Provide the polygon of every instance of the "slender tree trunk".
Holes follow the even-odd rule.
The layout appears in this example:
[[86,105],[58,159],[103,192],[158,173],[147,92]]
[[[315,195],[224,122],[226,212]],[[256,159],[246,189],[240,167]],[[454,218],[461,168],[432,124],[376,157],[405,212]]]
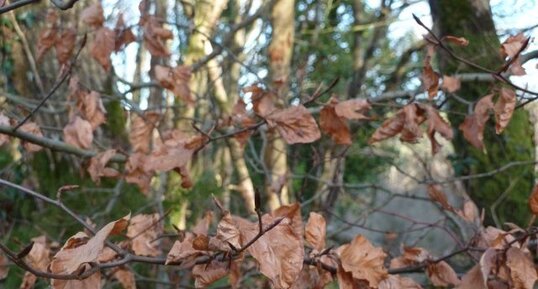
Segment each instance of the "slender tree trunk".
[[[269,49],[269,62],[272,87],[277,95],[277,105],[281,107],[285,105],[288,99],[290,67],[293,52],[295,5],[294,1],[288,0],[280,0],[273,6],[271,14],[272,37]],[[276,130],[269,129],[267,133],[267,143],[264,157],[268,173],[265,186],[269,206],[272,210],[277,208],[281,205],[289,203],[288,196],[288,188],[285,181],[287,172],[287,146]],[[284,186],[279,185],[284,179]]]
[[[489,1],[475,0],[463,0],[441,1],[429,0],[436,29],[441,36],[450,35],[465,37],[470,41],[468,47],[454,48],[457,54],[469,60],[492,69],[500,67],[502,63],[498,52],[500,45],[492,18]],[[479,173],[492,171],[512,161],[534,160],[534,148],[532,140],[533,131],[529,121],[528,113],[523,110],[517,110],[514,114],[509,125],[501,135],[495,135],[493,122],[488,123],[484,135],[484,143],[487,151],[483,152],[471,146],[463,137],[460,131],[456,133],[453,143],[457,154],[453,159],[455,171],[461,175],[471,175]],[[518,166],[489,178],[471,179],[465,182],[466,191],[472,196],[479,206],[486,209],[490,213],[490,206],[500,198],[504,198],[498,207],[496,213],[501,222],[510,219],[523,224],[528,216],[527,197],[532,188],[534,178],[532,166]],[[464,82],[458,95],[469,101],[476,101],[481,97],[490,93],[491,85],[487,83],[471,82]],[[478,71],[462,63],[453,60],[446,53],[439,51],[439,63],[441,74],[449,74]],[[467,112],[467,105],[458,102],[451,98],[448,103],[452,111]],[[453,127],[458,127],[463,121],[464,115],[454,114],[448,114]],[[486,221],[491,221],[492,214],[488,214]],[[514,186],[510,185],[515,182]]]

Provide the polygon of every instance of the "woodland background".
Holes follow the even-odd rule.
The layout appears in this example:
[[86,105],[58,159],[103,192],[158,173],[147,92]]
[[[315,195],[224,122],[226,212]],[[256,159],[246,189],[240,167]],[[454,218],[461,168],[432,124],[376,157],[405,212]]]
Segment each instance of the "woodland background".
[[[46,237],[47,248],[56,253],[68,238],[83,229],[80,220],[98,228],[125,215],[151,214],[159,228],[151,242],[152,256],[166,256],[176,239],[186,235],[210,211],[256,219],[255,210],[271,213],[283,205],[299,206],[298,216],[306,221],[316,211],[327,221],[327,248],[337,247],[362,235],[391,258],[402,255],[404,246],[425,248],[440,261],[447,261],[460,279],[477,261],[471,256],[471,240],[489,226],[504,229],[530,242],[535,233],[533,212],[528,201],[535,183],[538,109],[535,105],[538,49],[535,42],[538,26],[536,1],[502,1],[456,0],[447,1],[267,0],[101,1],[21,1],[0,1],[0,180],[0,243],[17,252],[41,235]],[[138,288],[190,288],[194,285],[190,270],[141,262],[127,263]],[[4,257],[0,263],[0,287],[19,288],[26,272]],[[257,265],[250,262],[234,287],[249,288],[280,287],[255,271]],[[425,259],[402,271],[424,287],[460,285],[426,278],[422,272],[429,268]],[[103,274],[104,288],[128,288],[111,272]],[[485,118],[481,128],[461,128],[469,116]],[[214,289],[230,287],[226,278],[212,285]],[[35,288],[47,288],[49,281],[39,277]],[[532,288],[532,284],[516,285],[511,280],[508,288]],[[327,288],[357,288],[332,282]],[[22,193],[16,184],[40,194]],[[80,219],[67,215],[66,207]],[[498,106],[509,112],[497,113]]]

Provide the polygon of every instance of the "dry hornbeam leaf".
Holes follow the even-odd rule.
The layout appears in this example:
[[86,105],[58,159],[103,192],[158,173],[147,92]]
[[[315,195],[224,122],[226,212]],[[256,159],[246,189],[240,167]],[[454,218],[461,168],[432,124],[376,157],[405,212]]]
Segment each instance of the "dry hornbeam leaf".
[[[43,137],[41,130],[38,125],[34,122],[30,121],[28,121],[19,128],[20,131],[28,133],[34,135],[38,137]],[[25,150],[26,150],[31,153],[39,151],[43,149],[44,148],[40,146],[29,142],[23,141],[22,144]]]
[[[92,237],[88,239],[86,233],[80,232],[70,238],[56,254],[49,266],[50,272],[57,274],[71,274],[80,270],[88,270],[90,266],[89,263],[97,261],[101,251],[104,247],[105,240],[110,235],[118,234],[127,227],[130,216],[130,214],[120,219],[109,223],[101,229]],[[67,288],[100,288],[100,276],[99,271],[85,280],[66,280],[52,279],[51,284],[54,289]]]
[[387,277],[387,271],[384,265],[384,260],[387,255],[383,251],[381,248],[375,248],[363,235],[358,235],[348,244],[342,245],[338,250],[339,256],[344,270],[351,273],[353,277],[358,280],[365,280],[368,282],[368,286],[376,288],[378,287],[379,283]]
[[273,111],[273,112],[265,117],[269,126],[277,129],[282,137],[288,144],[303,143],[310,143],[318,140],[321,136],[320,131],[315,120],[307,109],[302,105],[297,106],[293,106],[285,109]]
[[134,216],[131,220],[127,229],[127,237],[131,238],[131,248],[136,255],[147,256],[157,256],[161,254],[161,250],[158,248],[159,242],[156,241],[163,230],[161,221],[159,216],[156,212],[155,214],[142,214]]
[[76,115],[63,129],[64,139],[65,142],[79,148],[87,149],[90,148],[93,140],[93,130],[90,122],[87,121]]
[[337,144],[351,145],[352,143],[350,130],[345,119],[337,115],[335,108],[335,106],[338,102],[338,99],[333,98],[321,109],[319,118],[320,126],[321,130],[331,136],[332,140]]
[[158,65],[154,66],[155,73],[155,77],[162,87],[167,89],[173,92],[175,96],[181,99],[187,103],[187,104],[192,105],[194,102],[189,85],[189,83],[191,76],[191,70],[190,66],[178,66],[174,68]]
[[496,133],[499,134],[506,128],[511,118],[515,108],[516,104],[516,95],[514,90],[506,87],[501,88],[499,97],[494,107],[496,123]]
[[482,150],[484,149],[483,138],[484,131],[485,125],[489,118],[489,111],[494,108],[493,101],[492,103],[493,94],[490,94],[483,97],[478,101],[474,109],[474,113],[470,115],[466,116],[464,122],[460,124],[459,128],[463,133],[465,139],[475,147]]
[[116,154],[116,150],[110,149],[98,154],[90,159],[90,164],[87,170],[90,175],[93,182],[99,184],[100,180],[100,177],[115,177],[119,176],[119,172],[115,169],[106,167],[106,165],[112,157]]

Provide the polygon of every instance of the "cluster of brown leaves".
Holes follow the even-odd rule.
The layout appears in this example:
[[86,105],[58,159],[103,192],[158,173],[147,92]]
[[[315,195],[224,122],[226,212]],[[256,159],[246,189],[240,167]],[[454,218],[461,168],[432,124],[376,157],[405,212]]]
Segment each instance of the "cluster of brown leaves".
[[[78,276],[98,265],[113,262],[121,256],[109,247],[104,246],[109,235],[118,235],[127,228],[127,239],[117,244],[124,250],[129,250],[140,256],[157,256],[161,254],[159,247],[158,237],[162,232],[162,223],[157,214],[140,214],[130,219],[130,215],[110,223],[101,228],[95,235],[91,236],[86,232],[80,232],[69,238],[59,250],[55,249],[57,245],[49,243],[44,235],[32,239],[33,243],[30,251],[24,258],[25,263],[34,269],[43,272],[49,272],[54,274],[71,275],[76,277],[71,280],[51,279],[52,289],[101,288],[103,282],[101,272],[97,270],[86,279],[79,280]],[[130,269],[123,267],[112,268],[109,275],[114,278],[126,289],[136,289],[134,274]],[[20,289],[32,289],[38,277],[26,271]],[[2,263],[4,257],[0,255],[0,280],[4,273]]]
[[435,138],[435,134],[438,133],[447,140],[451,140],[453,136],[453,130],[449,123],[443,119],[435,108],[427,104],[411,103],[402,108],[393,116],[385,121],[374,133],[369,140],[370,144],[384,140],[400,134],[400,140],[404,142],[415,143],[422,137],[423,132],[419,125],[427,121],[427,132],[432,148],[432,153],[435,154],[440,150],[441,146]]
[[39,61],[50,48],[54,47],[56,52],[57,61],[61,64],[67,64],[74,50],[76,42],[76,31],[74,28],[58,26],[57,24],[58,20],[58,16],[55,11],[51,10],[47,13],[46,20],[47,27],[40,33],[37,45],[37,60]]
[[84,9],[81,14],[81,20],[91,28],[96,30],[93,39],[90,45],[90,54],[107,72],[111,67],[110,56],[114,51],[118,51],[130,43],[136,40],[136,38],[130,29],[126,28],[122,14],[119,15],[115,28],[113,30],[104,26],[104,12],[100,2],[96,2],[96,3]]

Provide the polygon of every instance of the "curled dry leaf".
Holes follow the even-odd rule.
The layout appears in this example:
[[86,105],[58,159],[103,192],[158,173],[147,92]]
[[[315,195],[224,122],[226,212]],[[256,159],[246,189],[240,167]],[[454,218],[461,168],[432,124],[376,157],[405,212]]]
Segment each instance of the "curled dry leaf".
[[[49,266],[50,272],[57,274],[71,274],[85,267],[84,270],[90,269],[89,263],[96,262],[104,246],[106,238],[110,235],[118,234],[127,227],[130,216],[130,214],[120,219],[109,223],[97,232],[93,237],[86,241],[85,234],[80,232],[69,239],[60,250],[57,252]],[[98,272],[81,281],[77,280],[64,280],[52,279],[51,284],[54,289],[61,288],[100,288],[100,274]],[[90,284],[94,287],[89,287]]]
[[307,242],[311,246],[320,253],[325,247],[326,229],[326,221],[322,215],[318,213],[314,212],[310,212],[309,218],[305,228],[305,238]]
[[100,181],[100,177],[115,177],[119,176],[119,172],[112,168],[107,168],[106,165],[112,157],[116,154],[116,150],[110,149],[98,154],[90,159],[90,164],[87,170],[91,177],[92,181],[98,184]]
[[[41,130],[37,124],[33,122],[29,121],[28,121],[19,128],[20,131],[28,133],[34,135],[38,137],[43,137]],[[39,151],[43,149],[41,146],[37,145],[27,142],[23,141],[22,144],[25,150],[26,150],[31,153],[31,152],[35,152]]]
[[102,102],[101,95],[97,92],[93,91],[89,92],[80,91],[74,95],[78,96],[77,101],[77,107],[81,113],[84,118],[91,124],[92,130],[94,130],[106,121],[106,116],[105,118],[106,111]]
[[143,25],[143,34],[144,44],[152,56],[161,57],[167,57],[170,53],[167,48],[166,41],[173,38],[173,33],[169,30],[162,27],[157,18],[153,16],[149,16],[145,15],[141,20],[141,24]]
[[155,73],[155,77],[162,87],[167,89],[173,92],[175,96],[181,99],[190,105],[194,103],[190,90],[189,83],[191,76],[191,70],[190,66],[178,66],[174,68],[158,65],[156,65],[154,69]]
[[428,194],[430,198],[431,199],[436,202],[440,204],[443,209],[454,212],[455,211],[453,207],[449,204],[448,200],[440,185],[436,184],[432,185],[428,185]]
[[146,163],[147,156],[142,153],[136,152],[130,155],[125,166],[125,178],[126,182],[137,185],[140,189],[146,196],[149,194],[150,186],[151,179],[153,175],[153,171],[147,170]]
[[516,104],[516,95],[514,90],[506,87],[501,88],[499,97],[494,107],[496,123],[496,133],[499,134],[506,128],[511,118],[515,108]]
[[384,266],[384,260],[386,255],[381,248],[375,248],[363,235],[359,235],[354,238],[350,244],[346,244],[338,248],[338,252],[342,266],[345,271],[350,272],[355,279],[368,281],[368,285],[371,287],[377,288],[380,282],[387,277],[387,271]]
[[432,257],[428,251],[422,248],[418,247],[403,247],[403,255],[392,259],[390,263],[390,268],[393,269],[407,267],[416,265],[425,261]]
[[513,58],[517,56],[520,51],[527,41],[527,39],[524,35],[524,34],[521,32],[514,36],[509,36],[501,45],[500,52],[502,57],[504,58],[508,56],[508,57]]
[[[47,271],[47,267],[50,262],[50,249],[45,236],[40,236],[32,239],[33,243],[32,247],[29,253],[25,258],[25,260],[31,267],[41,271]],[[23,280],[20,286],[21,289],[29,289],[34,288],[34,285],[38,277],[27,271],[24,275]]]
[[[251,246],[247,248],[247,252],[251,254],[259,264],[261,273],[270,279],[272,286],[277,289],[290,287],[298,277],[303,267],[304,251],[302,236],[297,236],[291,225],[290,219],[284,218],[278,225],[264,234],[255,242]],[[258,224],[236,217],[234,219],[241,234],[241,240],[246,243],[254,238],[258,232]],[[262,222],[265,228],[280,219],[269,215],[262,216]]]
[[528,201],[529,203],[529,207],[531,211],[534,215],[538,215],[538,185],[535,185],[531,194]]
[[515,76],[519,76],[526,75],[526,71],[524,67],[522,65],[520,56],[517,56],[515,60],[511,63],[510,68],[510,73]]
[[458,277],[456,273],[449,264],[444,261],[439,261],[441,262],[427,264],[426,272],[428,277],[434,286],[439,286],[443,287],[452,286],[457,286],[461,282]]
[[388,275],[388,277],[381,282],[380,283],[378,288],[381,289],[421,289],[423,288],[412,279],[408,277],[403,277],[399,275]]
[[449,35],[443,37],[443,40],[445,40],[451,43],[455,44],[459,46],[466,46],[470,43],[469,42],[466,38],[462,37],[458,37]]
[[481,270],[480,269],[480,265],[478,264],[474,266],[462,277],[461,282],[456,288],[457,289],[489,289],[484,281]]
[[322,108],[320,112],[320,127],[323,132],[331,136],[332,140],[337,144],[351,145],[352,143],[350,131],[348,126],[346,122],[342,117],[338,116],[335,110],[335,103],[339,102],[334,98],[332,98],[331,101]]
[[534,288],[534,285],[538,279],[537,273],[534,264],[533,260],[519,248],[511,247],[506,251],[506,265],[509,269],[510,275],[510,280],[512,285],[514,289],[530,289]]
[[112,30],[106,27],[100,27],[97,31],[93,40],[90,46],[90,55],[103,67],[105,71],[109,71],[111,65],[110,56],[115,49],[115,42],[116,40],[115,31]]
[[477,223],[480,221],[479,217],[479,213],[478,209],[476,205],[473,201],[469,200],[465,200],[462,210],[457,210],[456,213],[461,217],[468,222],[473,223]]
[[483,97],[478,101],[474,109],[474,113],[470,115],[466,116],[464,122],[460,124],[459,128],[463,133],[465,139],[475,147],[482,150],[484,149],[483,136],[485,125],[489,118],[489,110],[493,109],[494,107],[492,100],[494,94],[490,94]]
[[198,250],[194,248],[193,243],[196,237],[196,235],[190,232],[186,232],[185,237],[182,241],[177,240],[173,245],[167,256],[166,264],[180,264],[182,268],[187,268],[195,264],[195,259],[200,256],[206,254],[203,250]]
[[293,230],[296,236],[298,236],[303,242],[304,228],[301,212],[300,210],[301,208],[300,204],[296,202],[290,205],[283,205],[270,213],[271,217],[276,219],[280,217],[285,217],[291,222],[289,223]]
[[453,132],[452,128],[449,123],[444,120],[436,109],[429,105],[422,105],[422,107],[427,113],[428,131],[428,137],[431,143],[432,150],[432,154],[436,154],[440,150],[441,146],[435,138],[435,134],[438,133],[446,139],[450,141],[453,137]]
[[64,30],[56,37],[55,46],[57,57],[58,62],[61,64],[65,64],[69,61],[75,47],[76,41],[76,30],[72,28],[68,28]]
[[162,223],[158,214],[141,214],[134,216],[131,220],[127,229],[127,237],[131,238],[131,248],[136,255],[147,256],[157,256],[161,254],[161,250],[158,248],[159,242],[156,241],[163,230]]
[[126,268],[122,267],[118,268],[113,274],[113,277],[121,284],[123,289],[136,289],[136,284],[135,277],[132,271]]
[[321,136],[319,129],[315,120],[307,109],[303,105],[299,105],[280,110],[277,110],[265,117],[269,126],[277,129],[281,135],[288,144],[303,143],[310,143],[318,140]]
[[89,6],[82,11],[80,15],[81,20],[85,23],[94,28],[97,28],[103,26],[104,20],[104,12],[100,2],[95,2],[94,4]]
[[228,251],[232,248],[227,244],[230,244],[236,248],[241,248],[241,234],[231,214],[227,210],[221,219],[218,224],[217,229],[217,233],[215,237],[216,242],[212,242],[210,239],[210,247],[222,251]]
[[36,57],[37,61],[40,61],[44,55],[48,50],[54,46],[57,40],[57,33],[58,33],[57,29],[53,27],[49,27],[41,31],[37,42],[37,48]]
[[65,142],[79,148],[83,148],[86,149],[90,148],[93,140],[93,132],[92,128],[91,123],[85,120],[78,116],[76,116],[63,128],[64,140]]
[[459,90],[461,87],[461,82],[459,78],[445,75],[444,74],[441,88],[446,91],[450,93],[452,93]]
[[131,120],[131,129],[129,135],[129,140],[131,145],[134,152],[143,153],[149,153],[150,149],[150,142],[152,137],[152,133],[155,126],[160,118],[160,113],[156,112],[144,112],[143,117],[137,114],[133,114]]
[[264,118],[271,113],[276,109],[274,102],[276,95],[270,92],[266,91],[259,87],[255,85],[243,88],[243,93],[251,93],[251,98],[254,112],[260,117]]
[[[10,121],[8,117],[7,117],[2,113],[0,113],[0,126],[4,126],[6,127],[10,126]],[[0,135],[0,146],[9,141],[9,135],[1,134]]]
[[353,276],[351,272],[347,272],[342,266],[338,266],[337,271],[337,277],[339,288],[340,289],[358,289],[371,288],[366,280],[360,280],[353,278]]
[[120,13],[114,29],[115,35],[115,40],[114,51],[118,51],[120,50],[132,42],[133,42],[137,39],[131,30],[131,29],[127,28],[124,22],[123,15],[123,13]]
[[428,50],[427,54],[425,57],[423,64],[422,78],[422,82],[424,87],[428,93],[429,99],[432,100],[437,94],[439,86],[439,74],[435,71],[433,69],[430,62],[433,54],[433,47],[429,44],[427,48]]
[[424,110],[414,103],[405,106],[401,109],[392,117],[384,121],[382,125],[374,133],[370,138],[368,142],[370,144],[387,139],[401,133],[400,140],[405,142],[416,143],[420,137],[421,138],[423,133],[419,126],[425,121]]
[[344,101],[340,102],[335,105],[335,111],[338,116],[345,118],[349,120],[360,120],[371,119],[364,114],[371,109],[371,105],[367,99],[351,99]]
[[229,271],[229,267],[227,262],[223,262],[215,260],[210,260],[212,261],[208,264],[195,265],[192,270],[192,274],[195,279],[195,288],[205,288],[216,281],[226,276]]

